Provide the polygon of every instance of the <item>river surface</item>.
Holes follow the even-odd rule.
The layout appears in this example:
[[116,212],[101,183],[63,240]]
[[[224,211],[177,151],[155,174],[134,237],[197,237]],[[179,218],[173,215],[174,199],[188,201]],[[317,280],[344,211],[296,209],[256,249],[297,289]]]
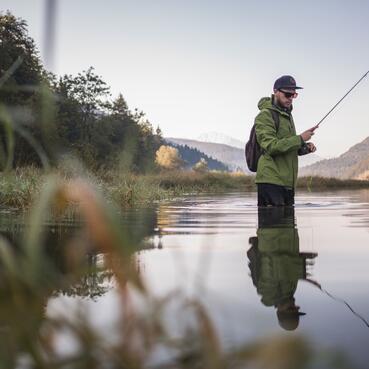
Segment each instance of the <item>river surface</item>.
[[[212,313],[225,342],[234,344],[283,332],[302,335],[317,347],[334,348],[346,353],[354,363],[363,368],[369,368],[369,191],[364,191],[349,192],[301,193],[296,197],[295,226],[289,222],[290,213],[278,220],[278,215],[270,220],[267,213],[260,221],[257,213],[255,194],[233,194],[225,196],[201,196],[160,206],[158,212],[158,231],[160,235],[160,248],[140,252],[140,259],[146,279],[153,290],[162,294],[178,287],[201,296]],[[289,294],[304,314],[290,324],[280,324],[275,307],[279,299],[285,299]],[[258,236],[258,245],[253,248],[252,241]]]
[[[369,190],[310,193],[299,192],[294,210],[272,212],[268,210],[258,213],[255,193],[236,193],[220,195],[189,196],[146,209],[136,209],[125,212],[123,221],[137,238],[144,238],[144,246],[137,254],[137,261],[141,274],[152,292],[158,296],[164,296],[175,290],[181,290],[185,295],[198,298],[205,304],[225,348],[280,334],[304,336],[315,348],[341,351],[359,368],[369,368]],[[77,306],[84,305],[95,326],[108,331],[113,327],[117,314],[117,296],[114,285],[109,278],[95,286],[94,290],[51,296],[47,304],[47,314],[68,314]],[[60,339],[65,352],[73,351],[73,343],[66,337]]]

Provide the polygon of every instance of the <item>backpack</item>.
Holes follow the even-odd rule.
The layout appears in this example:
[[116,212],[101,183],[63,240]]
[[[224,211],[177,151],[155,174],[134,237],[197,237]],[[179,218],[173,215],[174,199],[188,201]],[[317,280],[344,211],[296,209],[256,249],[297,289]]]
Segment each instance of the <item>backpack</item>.
[[[257,172],[257,167],[258,161],[260,157],[263,153],[263,149],[262,149],[257,141],[256,135],[255,124],[254,124],[250,132],[250,136],[248,141],[245,146],[245,152],[246,162],[248,167],[251,172]],[[280,123],[279,117],[279,113],[272,109],[270,109],[277,132],[278,131]]]

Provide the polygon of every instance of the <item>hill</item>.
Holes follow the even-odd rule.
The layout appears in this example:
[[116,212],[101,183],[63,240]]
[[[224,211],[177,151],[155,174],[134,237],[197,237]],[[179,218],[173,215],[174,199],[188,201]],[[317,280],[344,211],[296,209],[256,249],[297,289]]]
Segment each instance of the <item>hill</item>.
[[[250,173],[246,165],[244,153],[244,148],[239,148],[224,144],[186,139],[178,138],[166,138],[166,141],[195,148],[209,156],[213,158],[218,160],[228,166],[231,171],[236,171],[240,170],[246,173]],[[305,166],[321,160],[319,156],[315,154],[310,154],[299,158],[299,167]]]
[[222,162],[223,163],[228,166],[231,171],[235,171],[240,170],[244,172],[249,172],[247,169],[244,156],[244,150],[238,148],[223,144],[206,142],[187,139],[175,138],[166,138],[167,141],[174,143],[191,147],[203,152],[207,155]]
[[208,132],[202,134],[196,138],[196,140],[204,142],[217,143],[223,144],[234,147],[243,149],[245,144],[243,141],[234,138],[224,134],[217,132]]
[[361,142],[353,146],[347,151],[338,157],[330,159],[324,160],[318,162],[303,168],[301,171],[301,175],[309,175],[327,177],[334,177],[344,179],[354,178],[365,179],[369,177],[369,136]]
[[182,145],[172,142],[168,142],[169,145],[174,147],[178,150],[181,157],[186,163],[186,167],[191,168],[196,164],[202,159],[206,161],[210,170],[229,171],[229,168],[223,163],[209,156],[195,148],[190,147],[186,145]]

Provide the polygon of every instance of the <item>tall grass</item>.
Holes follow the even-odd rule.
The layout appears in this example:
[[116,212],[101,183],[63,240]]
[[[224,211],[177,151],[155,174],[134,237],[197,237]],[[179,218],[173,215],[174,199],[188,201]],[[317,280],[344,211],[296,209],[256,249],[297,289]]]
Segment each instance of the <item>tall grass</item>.
[[341,189],[352,189],[369,188],[369,180],[347,179],[343,179],[333,178],[314,176],[307,176],[298,178],[297,188],[312,190]]
[[251,190],[255,188],[253,177],[240,173],[210,172],[203,172],[205,173],[190,171],[187,172],[183,171],[174,171],[170,172],[164,172],[151,177],[151,181],[155,183],[159,183],[160,187],[167,189],[180,190],[187,192],[220,191],[235,190]]
[[[237,174],[210,172],[208,173],[186,172],[181,171],[165,172],[159,174],[143,175],[128,174],[109,170],[96,173],[84,173],[87,177],[104,195],[107,200],[116,204],[121,207],[145,204],[190,193],[226,191],[233,190],[249,190],[254,187],[252,177]],[[4,173],[0,178],[0,202],[2,207],[24,209],[30,206],[32,199],[36,198],[47,178],[47,174],[44,170],[34,167],[27,167]],[[60,167],[55,172],[65,180],[69,180],[79,175],[75,171]]]
[[23,209],[27,207],[31,204],[32,200],[36,198],[39,194],[43,180],[44,175],[40,170],[32,167],[13,170],[15,171],[5,172],[0,175],[0,206],[3,208],[10,208]]
[[[199,301],[189,299],[179,292],[159,298],[152,294],[142,279],[135,261],[136,242],[131,239],[121,226],[118,214],[103,198],[100,192],[88,180],[79,178],[68,179],[55,175],[47,175],[38,196],[31,209],[24,236],[16,249],[6,238],[0,237],[0,315],[1,319],[0,344],[0,368],[130,368],[212,369],[251,368],[289,369],[308,368],[310,364],[323,363],[327,367],[327,360],[301,337],[274,337],[226,349],[222,344],[220,338],[209,314]],[[113,341],[90,323],[81,309],[75,320],[67,314],[61,316],[47,314],[46,307],[50,298],[57,291],[63,290],[76,283],[87,273],[86,256],[92,251],[105,256],[106,266],[96,266],[96,273],[104,271],[112,278],[119,297],[118,337]],[[70,204],[74,205],[83,221],[81,231],[66,240],[58,255],[65,263],[62,273],[55,265],[46,250],[47,246],[43,224],[50,216],[61,217]],[[173,302],[181,311],[180,329],[174,333],[168,323],[166,317]],[[61,355],[58,337],[67,334],[74,345],[73,352]]]
[[[131,206],[147,204],[187,194],[232,191],[255,191],[254,176],[237,173],[207,172],[203,173],[188,171],[170,171],[157,174],[139,175],[123,173],[117,170],[98,171],[97,173],[88,173],[75,162],[65,167],[61,166],[54,170],[45,172],[42,168],[30,167],[18,168],[12,171],[4,172],[0,177],[0,206],[4,208],[27,209],[39,194],[48,177],[48,173],[56,173],[64,180],[70,180],[77,177],[82,172],[86,178],[98,188],[104,196],[106,200],[122,208]],[[296,188],[312,191],[317,190],[354,189],[369,188],[369,181],[363,180],[341,180],[334,178],[312,177],[300,177]]]

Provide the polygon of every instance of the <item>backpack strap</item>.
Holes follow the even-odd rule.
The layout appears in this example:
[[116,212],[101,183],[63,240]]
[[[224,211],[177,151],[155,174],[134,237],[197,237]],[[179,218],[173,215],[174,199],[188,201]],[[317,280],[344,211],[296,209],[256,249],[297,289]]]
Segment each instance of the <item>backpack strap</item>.
[[269,109],[271,112],[272,117],[275,124],[276,130],[277,131],[278,131],[280,124],[280,120],[279,113],[273,109]]

